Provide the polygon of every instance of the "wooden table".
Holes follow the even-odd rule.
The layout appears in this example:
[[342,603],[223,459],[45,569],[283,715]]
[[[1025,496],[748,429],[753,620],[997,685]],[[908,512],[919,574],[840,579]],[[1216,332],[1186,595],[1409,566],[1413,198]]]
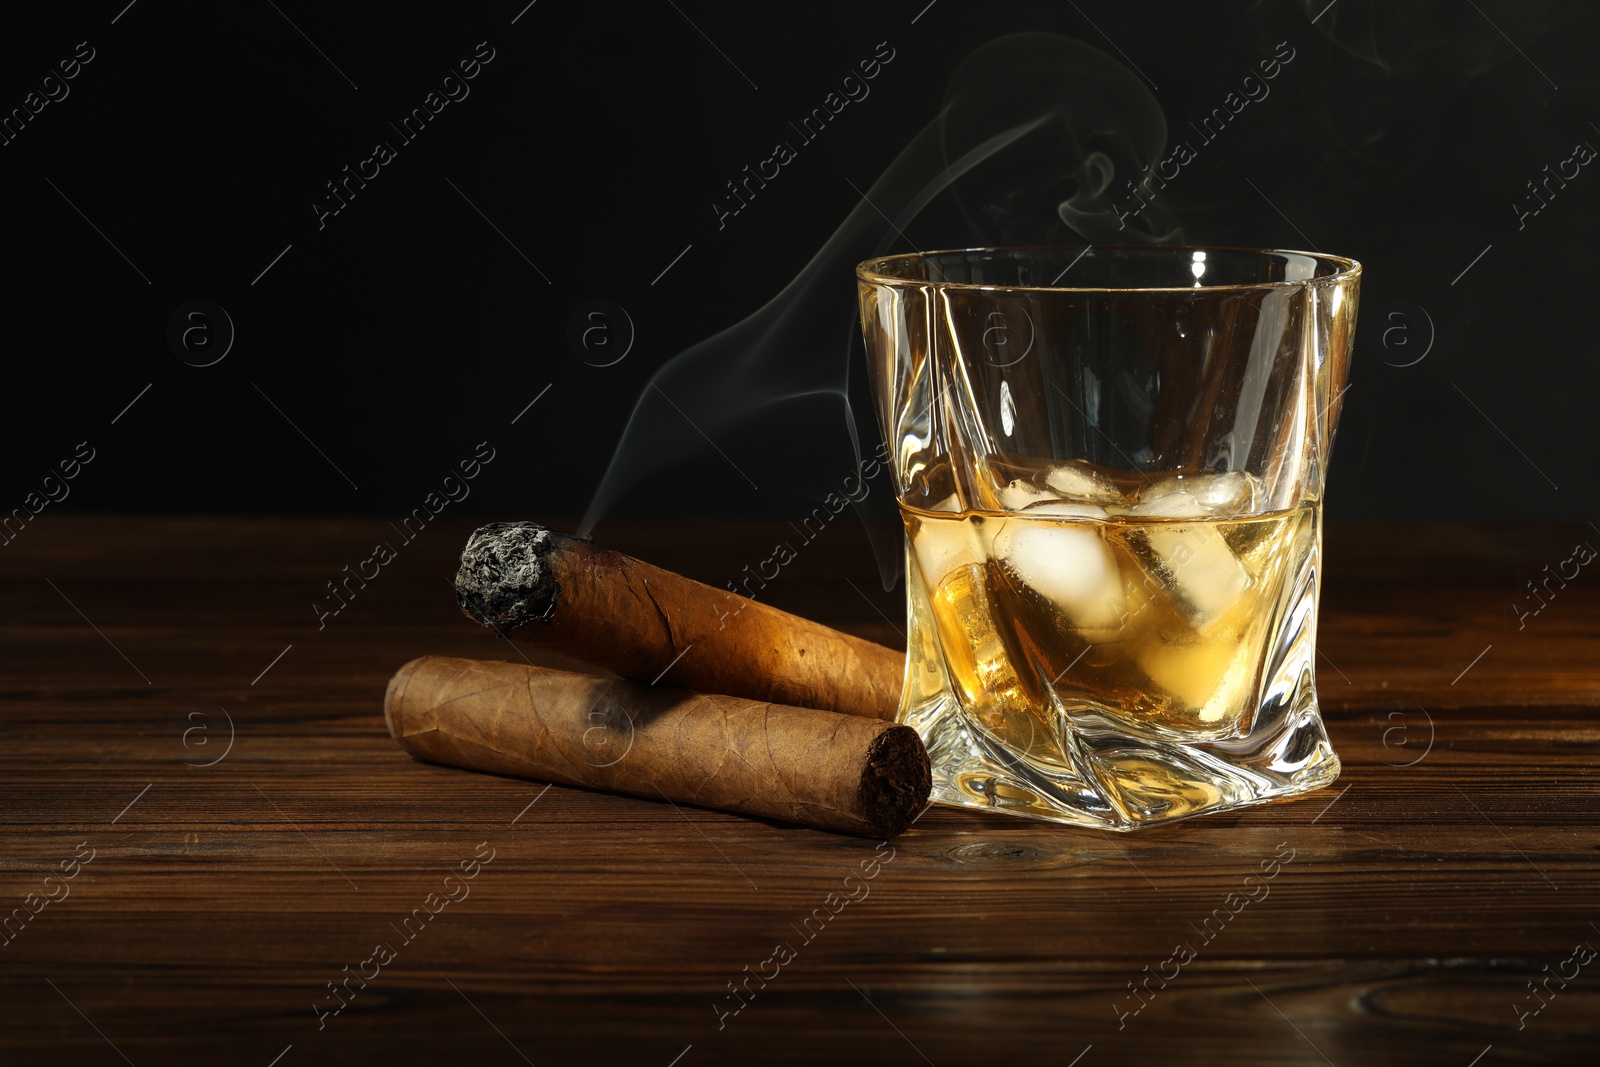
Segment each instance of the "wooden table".
[[[386,736],[379,705],[388,674],[418,653],[510,658],[496,639],[457,615],[446,582],[470,523],[438,521],[407,545],[381,520],[146,518],[47,514],[0,551],[5,626],[0,739],[0,917],[15,916],[0,941],[0,1063],[13,1064],[645,1064],[804,1062],[976,1063],[1471,1064],[1590,1062],[1597,1047],[1600,961],[1579,964],[1600,941],[1599,572],[1584,568],[1520,626],[1511,604],[1535,605],[1523,583],[1560,569],[1580,541],[1600,546],[1594,527],[1333,526],[1328,533],[1320,692],[1346,771],[1336,787],[1299,801],[1119,836],[939,807],[898,840],[869,889],[806,941],[800,926],[875,848],[873,843],[703,811],[416,764]],[[806,549],[770,589],[775,602],[893,644],[900,595],[882,593],[864,537],[842,523]],[[768,555],[784,524],[614,524],[598,531],[605,542],[719,585]],[[310,603],[384,539],[400,556],[319,631]],[[490,856],[461,898],[404,941],[399,924],[473,856]],[[329,984],[366,972],[378,942],[401,946],[337,1016]],[[735,1001],[728,986],[763,968],[780,942],[796,954],[763,989]],[[1274,857],[1283,862],[1270,881],[1244,881]]]

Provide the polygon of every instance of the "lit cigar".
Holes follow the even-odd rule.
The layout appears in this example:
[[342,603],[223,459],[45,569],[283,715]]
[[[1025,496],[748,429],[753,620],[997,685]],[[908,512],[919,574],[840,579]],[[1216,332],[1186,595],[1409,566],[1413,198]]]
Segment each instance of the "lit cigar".
[[511,663],[428,656],[406,663],[390,681],[385,700],[386,721],[393,737],[416,759],[729,811],[857,835],[886,838],[902,831],[927,803],[931,786],[929,758],[915,729],[878,720],[718,695],[699,694]]
[[546,648],[638,681],[664,682],[686,689],[891,720],[896,717],[906,659],[901,653],[657,567],[530,522],[492,524],[475,531],[465,547],[456,581],[457,599],[465,614],[519,643]]

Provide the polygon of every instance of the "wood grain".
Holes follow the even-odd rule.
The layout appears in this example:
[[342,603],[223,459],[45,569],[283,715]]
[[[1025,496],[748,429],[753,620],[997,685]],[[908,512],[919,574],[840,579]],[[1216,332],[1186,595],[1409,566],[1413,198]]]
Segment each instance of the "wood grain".
[[[319,631],[310,602],[393,531],[380,521],[58,516],[43,519],[0,553],[4,632],[0,719],[0,920],[85,843],[95,854],[56,900],[0,941],[0,1063],[105,1064],[477,1062],[696,1064],[836,1061],[950,1065],[1020,1059],[1063,1065],[1177,1060],[1193,1063],[1576,1063],[1593,1057],[1600,999],[1600,960],[1535,1001],[1526,984],[1559,969],[1579,942],[1600,946],[1599,577],[1583,571],[1520,628],[1510,606],[1530,580],[1600,534],[1586,527],[1332,526],[1328,534],[1319,688],[1346,772],[1335,787],[1303,800],[1119,836],[937,807],[898,840],[864,895],[833,914],[824,903],[874,852],[875,844],[743,818],[418,764],[387,738],[380,703],[389,673],[420,653],[514,659],[515,651],[457,614],[448,584],[457,550],[477,519],[433,525]],[[883,593],[865,537],[840,525],[806,547],[769,589],[771,603],[895,644],[900,594]],[[597,531],[606,544],[719,586],[768,554],[783,524],[621,523]],[[396,927],[478,848],[495,857],[408,942]],[[312,1004],[336,1005],[328,989],[383,941],[396,956],[321,1029]],[[794,955],[738,1012],[728,985],[764,968],[780,942]],[[1247,874],[1293,850],[1260,899],[1238,907]],[[1163,969],[1181,942],[1195,958],[1141,1000],[1128,987]]]

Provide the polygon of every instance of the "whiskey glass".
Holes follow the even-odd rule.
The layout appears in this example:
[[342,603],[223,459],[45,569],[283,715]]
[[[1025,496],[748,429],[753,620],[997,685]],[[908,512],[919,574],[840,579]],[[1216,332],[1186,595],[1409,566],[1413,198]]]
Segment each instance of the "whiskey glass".
[[871,260],[857,267],[861,318],[880,420],[906,535],[908,651],[900,720],[919,729],[932,759],[936,801],[1119,831],[1289,797],[1333,782],[1341,767],[1320,718],[1315,682],[1322,493],[1352,347],[1361,266],[1352,260],[1302,252],[1222,248],[1089,246],[920,252]]

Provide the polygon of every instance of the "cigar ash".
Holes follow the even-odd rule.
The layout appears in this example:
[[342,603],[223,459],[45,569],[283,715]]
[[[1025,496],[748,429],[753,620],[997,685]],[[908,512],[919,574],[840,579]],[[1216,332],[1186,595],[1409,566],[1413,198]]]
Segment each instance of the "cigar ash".
[[531,522],[511,522],[486,525],[473,534],[462,553],[460,567],[456,577],[457,603],[469,616],[503,634],[536,621],[548,621],[555,609],[560,593],[554,574],[544,558],[556,534],[547,528]]

